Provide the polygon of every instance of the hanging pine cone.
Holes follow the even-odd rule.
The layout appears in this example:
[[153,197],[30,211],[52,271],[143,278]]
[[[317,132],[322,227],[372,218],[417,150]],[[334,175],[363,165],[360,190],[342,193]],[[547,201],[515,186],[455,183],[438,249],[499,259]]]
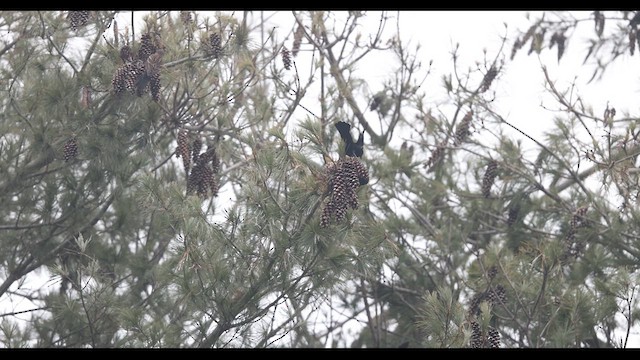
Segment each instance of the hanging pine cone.
[[159,102],[160,98],[160,91],[161,87],[160,80],[160,75],[161,74],[157,73],[152,75],[150,79],[149,86],[151,94],[153,101],[158,102]]
[[188,176],[187,183],[187,190],[186,192],[188,196],[198,190],[201,180],[204,174],[204,167],[197,165],[202,163],[197,163],[191,170]]
[[297,55],[300,49],[301,44],[304,34],[304,29],[302,26],[298,25],[295,32],[294,33],[294,37],[292,46],[291,55],[295,58]]
[[455,135],[455,144],[458,145],[462,143],[470,134],[470,127],[473,115],[473,111],[469,111],[463,118],[459,124],[456,130]]
[[202,142],[199,138],[197,138],[193,141],[192,148],[192,159],[195,164],[198,160],[203,143]]
[[327,227],[330,223],[331,218],[333,214],[335,211],[335,207],[334,203],[330,201],[330,202],[327,203],[323,209],[321,217],[320,226],[323,227]]
[[87,24],[89,19],[90,13],[90,11],[69,11],[67,16],[71,26],[71,28],[75,31],[79,28]]
[[286,47],[283,46],[281,50],[281,53],[283,64],[286,70],[288,70],[290,69],[292,64],[291,55],[289,51]]
[[492,327],[489,327],[488,330],[488,336],[487,336],[490,348],[499,348],[500,346],[500,334],[498,330]]
[[482,333],[480,324],[476,321],[471,321],[471,328],[472,332],[470,342],[471,347],[474,348],[482,348],[484,343],[484,341]]
[[488,291],[486,295],[487,300],[493,305],[491,306],[498,306],[506,304],[506,292],[505,288],[501,285],[498,285]]
[[437,145],[435,150],[432,152],[430,157],[427,161],[424,166],[429,170],[427,171],[432,171],[439,162],[441,161],[444,154],[444,151],[446,143],[447,142],[443,141]]
[[112,82],[113,89],[115,93],[115,94],[119,94],[125,91],[126,89],[126,71],[123,67],[119,67],[116,71],[113,77]]
[[196,164],[196,166],[201,166],[202,168],[200,179],[199,178],[197,192],[200,197],[203,198],[207,197],[207,193],[211,187],[211,184],[215,182],[214,175],[212,170],[210,166],[202,161],[201,161]]
[[514,205],[509,208],[506,222],[508,227],[511,227],[517,221],[520,209],[520,205]]
[[75,136],[67,140],[64,146],[63,151],[63,157],[65,162],[71,161],[72,160],[77,156],[78,152],[78,145],[76,137]]
[[142,61],[146,61],[149,56],[156,52],[157,49],[156,45],[155,40],[151,33],[146,33],[141,36],[140,41],[140,47],[138,53],[138,59]]
[[497,175],[497,163],[495,160],[491,160],[487,166],[483,179],[481,189],[483,195],[487,199],[490,195],[490,190],[494,183],[495,179]]
[[163,51],[158,51],[148,57],[145,67],[145,73],[149,80],[149,87],[152,97],[155,102],[159,102],[160,85],[160,70],[162,66],[162,59]]
[[176,157],[182,157],[184,169],[185,169],[185,173],[189,174],[189,169],[191,164],[190,160],[191,160],[190,152],[189,139],[189,135],[187,129],[180,129],[178,133],[176,155]]
[[481,93],[487,91],[490,87],[493,81],[496,77],[498,73],[497,69],[493,65],[487,72],[484,76],[481,84],[480,91]]
[[208,44],[206,44],[205,51],[209,54],[215,59],[218,59],[220,56],[222,51],[221,42],[221,38],[219,34],[215,32],[211,34],[210,33]]

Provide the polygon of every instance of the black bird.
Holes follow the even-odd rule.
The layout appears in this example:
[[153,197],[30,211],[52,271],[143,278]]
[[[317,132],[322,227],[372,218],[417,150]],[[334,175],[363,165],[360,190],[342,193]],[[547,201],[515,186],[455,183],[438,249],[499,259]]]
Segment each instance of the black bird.
[[635,27],[640,23],[640,11],[637,11],[632,19],[630,21],[628,26]]
[[345,143],[345,155],[354,157],[362,157],[363,153],[364,135],[364,131],[361,132],[357,142],[354,142],[350,131],[351,126],[347,122],[340,121],[335,124],[335,126],[337,129]]

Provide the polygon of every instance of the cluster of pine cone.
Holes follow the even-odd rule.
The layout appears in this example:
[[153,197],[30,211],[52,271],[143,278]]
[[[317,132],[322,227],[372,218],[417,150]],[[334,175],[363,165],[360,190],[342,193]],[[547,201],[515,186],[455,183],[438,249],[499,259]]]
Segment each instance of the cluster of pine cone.
[[[478,315],[481,313],[480,305],[483,301],[487,301],[494,307],[506,304],[506,290],[502,285],[490,286],[486,291],[476,293],[469,304],[468,316],[471,320],[470,322],[472,334],[471,335],[470,346],[473,348],[500,348],[500,333],[496,328],[489,326],[486,332],[482,331],[481,327],[477,320]],[[498,272],[497,267],[493,266],[487,270],[487,274],[490,279],[494,279]]]
[[120,94],[125,91],[141,96],[150,91],[154,101],[159,101],[160,85],[160,70],[162,66],[162,57],[164,50],[160,42],[159,36],[146,33],[141,36],[140,47],[136,57],[128,45],[123,46],[120,50],[120,56],[123,63],[116,71],[112,81],[113,89],[116,94]]
[[369,183],[369,175],[367,169],[357,157],[346,156],[345,158],[330,164],[325,169],[325,175],[328,180],[327,183],[330,194],[329,201],[326,203],[321,216],[320,227],[328,227],[333,216],[337,222],[341,222],[346,216],[347,208],[357,209],[358,205],[358,201],[356,191],[359,186]]
[[488,327],[486,337],[482,332],[480,324],[475,320],[471,322],[471,328],[472,332],[471,337],[471,348],[500,348],[500,334],[498,330],[490,326]]
[[[187,195],[197,193],[201,198],[205,198],[209,195],[213,197],[217,196],[219,185],[217,178],[219,170],[219,161],[214,147],[208,146],[207,150],[201,153],[203,142],[198,138],[193,138],[185,129],[181,129],[178,133],[176,157],[181,157],[187,178]],[[190,166],[193,161],[193,167]]]

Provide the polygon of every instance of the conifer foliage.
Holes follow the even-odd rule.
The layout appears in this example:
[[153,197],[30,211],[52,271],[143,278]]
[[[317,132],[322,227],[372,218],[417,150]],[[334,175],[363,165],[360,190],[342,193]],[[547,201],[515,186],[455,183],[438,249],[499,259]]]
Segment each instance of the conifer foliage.
[[112,85],[115,94],[120,94],[124,92],[132,93],[140,97],[149,92],[150,92],[153,100],[157,102],[160,100],[160,94],[161,86],[160,73],[162,66],[162,58],[164,51],[159,38],[156,34],[146,33],[141,36],[139,49],[135,57],[130,46],[124,45],[120,50],[120,57],[123,62],[116,70],[113,76]]
[[[2,11],[0,19],[0,347],[126,348],[167,347],[237,348],[290,347],[419,348],[630,347],[637,325],[640,250],[637,201],[640,193],[637,158],[640,151],[637,109],[618,99],[584,97],[583,87],[597,85],[603,70],[620,59],[637,56],[639,11],[547,12],[521,29],[509,28],[477,54],[464,46],[426,50],[398,31],[405,16],[382,12],[308,10],[276,13],[256,11]],[[529,69],[546,90],[540,123],[551,124],[542,135],[525,133],[511,114],[499,109],[513,65],[528,52],[544,65]],[[587,59],[567,68],[581,79],[567,85],[546,61],[563,62]],[[449,66],[427,66],[428,57],[437,52],[451,55]],[[585,69],[594,72],[591,85],[582,77]],[[385,58],[379,74],[369,71]]]

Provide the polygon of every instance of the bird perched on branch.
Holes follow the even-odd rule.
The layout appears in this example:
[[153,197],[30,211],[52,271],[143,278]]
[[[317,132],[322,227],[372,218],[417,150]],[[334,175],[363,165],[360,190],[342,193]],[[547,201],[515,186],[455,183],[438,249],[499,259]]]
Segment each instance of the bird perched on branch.
[[351,125],[343,121],[339,121],[334,125],[337,129],[345,143],[345,155],[353,157],[362,157],[363,153],[364,135],[364,131],[361,132],[357,141],[358,142],[354,142],[353,138],[350,131]]

